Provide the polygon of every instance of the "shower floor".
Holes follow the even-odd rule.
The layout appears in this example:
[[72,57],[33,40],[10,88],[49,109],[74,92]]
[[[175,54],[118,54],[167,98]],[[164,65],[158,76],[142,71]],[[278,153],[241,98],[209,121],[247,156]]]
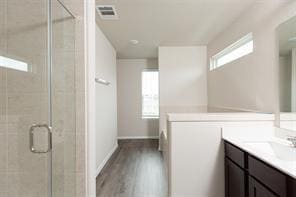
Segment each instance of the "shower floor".
[[164,162],[161,154],[158,150],[158,140],[119,140],[119,146],[118,148],[100,174],[97,178],[97,197],[167,197],[167,180],[165,174]]

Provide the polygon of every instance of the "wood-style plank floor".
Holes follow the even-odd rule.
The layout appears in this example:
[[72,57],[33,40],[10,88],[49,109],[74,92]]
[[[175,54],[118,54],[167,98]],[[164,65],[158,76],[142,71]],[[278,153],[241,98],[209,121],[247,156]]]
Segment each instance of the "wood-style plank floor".
[[97,178],[97,197],[167,197],[167,180],[165,174],[163,159],[160,152],[158,150],[158,140],[119,140],[119,147]]

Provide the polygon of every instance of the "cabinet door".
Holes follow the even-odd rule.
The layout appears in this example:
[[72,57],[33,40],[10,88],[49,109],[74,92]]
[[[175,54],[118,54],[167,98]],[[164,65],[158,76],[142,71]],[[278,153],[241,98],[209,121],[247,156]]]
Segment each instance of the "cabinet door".
[[225,184],[226,197],[245,197],[245,172],[239,167],[230,160],[226,158],[225,159]]
[[278,197],[275,195],[262,185],[251,177],[249,175],[249,197]]

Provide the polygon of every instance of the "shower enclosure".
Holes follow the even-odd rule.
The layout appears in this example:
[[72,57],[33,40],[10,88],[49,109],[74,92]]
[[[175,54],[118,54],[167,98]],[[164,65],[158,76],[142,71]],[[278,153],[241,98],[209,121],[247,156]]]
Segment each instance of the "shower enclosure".
[[63,3],[58,0],[0,0],[0,197],[75,197],[76,187],[75,171],[76,167],[76,139],[75,80],[75,18]]

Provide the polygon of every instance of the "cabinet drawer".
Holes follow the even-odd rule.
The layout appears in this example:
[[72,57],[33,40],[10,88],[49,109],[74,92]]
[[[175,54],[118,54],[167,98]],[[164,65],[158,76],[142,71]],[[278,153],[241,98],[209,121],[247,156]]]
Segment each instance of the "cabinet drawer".
[[238,165],[243,168],[245,168],[245,153],[243,151],[231,144],[226,142],[225,145],[225,153],[228,158],[229,158]]
[[249,174],[251,175],[263,183],[270,189],[276,193],[280,196],[286,196],[287,191],[286,190],[286,176],[278,171],[269,166],[261,161],[251,156],[248,156],[248,160]]

